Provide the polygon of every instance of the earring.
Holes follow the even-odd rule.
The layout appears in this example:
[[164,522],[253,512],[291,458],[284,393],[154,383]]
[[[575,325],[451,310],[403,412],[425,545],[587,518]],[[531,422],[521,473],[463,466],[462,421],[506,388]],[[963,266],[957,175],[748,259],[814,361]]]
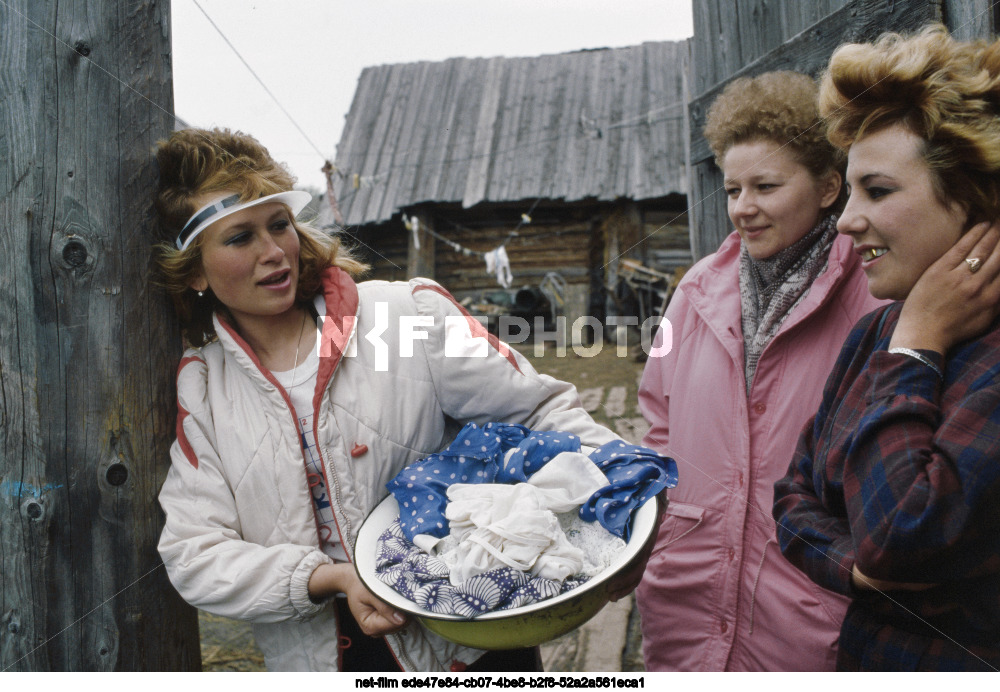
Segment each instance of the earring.
[[197,291],[199,297],[203,297],[204,296],[204,292],[199,290],[198,293]]

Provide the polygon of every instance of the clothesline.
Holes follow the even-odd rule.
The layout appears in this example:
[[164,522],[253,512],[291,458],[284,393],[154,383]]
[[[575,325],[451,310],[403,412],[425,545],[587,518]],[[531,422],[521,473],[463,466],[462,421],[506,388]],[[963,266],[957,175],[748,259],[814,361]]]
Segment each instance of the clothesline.
[[[516,234],[516,230],[511,232],[502,244],[492,250],[485,252],[472,250],[443,236],[421,222],[417,216],[408,216],[404,214],[402,218],[406,229],[411,232],[415,249],[420,250],[420,231],[425,232],[450,246],[456,251],[468,256],[478,256],[484,258],[487,274],[496,274],[497,282],[504,288],[509,288],[513,281],[513,277],[508,256],[505,249],[506,244],[512,236]],[[527,215],[522,216],[522,225],[524,220]]]
[[[509,258],[505,249],[508,242],[518,236],[518,230],[523,226],[531,223],[531,214],[542,199],[538,197],[527,212],[522,214],[519,222],[500,245],[487,252],[478,251],[465,247],[459,243],[444,236],[425,224],[421,223],[417,215],[408,216],[404,213],[402,217],[405,228],[411,232],[415,249],[420,250],[420,231],[424,232],[449,246],[455,251],[467,256],[476,256],[484,258],[487,274],[496,274],[497,282],[504,288],[509,288],[513,281]],[[331,206],[336,203],[332,195],[332,184],[327,184],[331,191]]]
[[[518,232],[521,227],[531,223],[531,214],[541,200],[539,196],[526,213],[522,213],[517,225],[498,246],[486,252],[470,249],[453,240],[442,235],[429,226],[421,223],[419,217],[415,214],[411,216],[403,212],[402,219],[405,227],[412,235],[414,248],[420,250],[420,235],[421,231],[446,244],[455,251],[464,255],[481,257],[485,261],[487,273],[496,275],[497,281],[503,288],[509,288],[514,280],[505,246],[514,238],[518,237]],[[335,193],[333,178],[337,168],[328,160],[322,170],[326,177],[327,187],[326,199],[336,224],[343,227],[344,221]],[[452,224],[459,228],[458,224]]]
[[[495,251],[479,251],[470,249],[442,235],[430,227],[419,223],[417,215],[409,216],[403,214],[403,221],[406,229],[415,234],[422,231],[450,246],[456,251],[466,255],[483,257]],[[508,242],[517,237],[520,228],[532,222],[531,215],[541,200],[539,196],[526,213],[521,214],[518,224],[508,233],[506,238],[499,244],[498,248],[506,246]],[[472,232],[472,230],[455,223],[449,221],[455,228]],[[419,250],[419,241],[415,241],[416,246]]]

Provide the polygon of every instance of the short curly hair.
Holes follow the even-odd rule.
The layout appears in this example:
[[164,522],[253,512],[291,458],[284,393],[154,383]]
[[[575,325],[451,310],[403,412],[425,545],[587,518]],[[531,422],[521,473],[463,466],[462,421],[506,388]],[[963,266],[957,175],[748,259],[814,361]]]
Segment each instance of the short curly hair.
[[820,111],[827,120],[830,141],[845,150],[862,137],[894,125],[902,125],[924,141],[921,154],[929,169],[940,202],[956,202],[967,211],[971,222],[996,219],[1000,214],[1000,42],[973,41],[965,42],[954,40],[943,25],[934,24],[909,37],[889,32],[870,44],[846,44],[836,50],[823,77],[820,92]]
[[817,178],[833,170],[842,174],[846,163],[843,154],[827,140],[825,127],[819,116],[817,105],[817,82],[808,75],[790,71],[774,71],[751,77],[738,78],[729,83],[713,103],[708,112],[704,134],[720,168],[724,156],[733,145],[760,140],[767,140],[787,146],[796,159]]
[[[227,309],[209,290],[204,297],[198,297],[189,286],[201,271],[201,236],[197,236],[185,250],[177,250],[174,240],[206,194],[231,191],[237,193],[242,201],[293,189],[295,178],[252,136],[226,129],[204,129],[190,128],[177,131],[158,145],[156,157],[159,168],[159,185],[154,205],[160,222],[160,241],[154,249],[157,280],[172,297],[185,339],[194,346],[200,346],[216,338],[212,314],[218,310],[232,322]],[[354,259],[337,238],[293,219],[293,224],[300,241],[300,273],[296,296],[298,301],[308,301],[320,292],[323,272],[330,266],[340,267],[356,278],[368,268]]]

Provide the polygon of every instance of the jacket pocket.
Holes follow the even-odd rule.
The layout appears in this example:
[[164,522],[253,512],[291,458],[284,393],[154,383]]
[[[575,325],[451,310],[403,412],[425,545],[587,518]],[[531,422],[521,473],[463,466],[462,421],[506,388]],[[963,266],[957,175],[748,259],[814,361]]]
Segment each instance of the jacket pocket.
[[680,540],[694,531],[704,522],[705,509],[699,506],[667,500],[669,501],[659,530],[654,551],[655,553]]

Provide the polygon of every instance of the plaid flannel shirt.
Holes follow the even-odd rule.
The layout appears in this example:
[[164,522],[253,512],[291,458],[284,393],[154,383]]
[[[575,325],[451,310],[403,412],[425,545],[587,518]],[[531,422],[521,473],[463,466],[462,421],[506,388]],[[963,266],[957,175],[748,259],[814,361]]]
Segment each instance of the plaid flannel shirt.
[[[839,667],[871,669],[1000,669],[1000,330],[996,322],[984,336],[952,348],[946,361],[939,353],[923,351],[944,373],[943,381],[931,367],[910,355],[888,353],[888,346],[902,307],[898,302],[867,315],[852,331],[828,380],[819,411],[804,429],[787,475],[776,483],[774,512],[781,549],[788,559],[818,584],[854,598],[841,631]],[[853,564],[872,579],[935,585],[923,591],[862,592],[853,588],[850,577]]]

